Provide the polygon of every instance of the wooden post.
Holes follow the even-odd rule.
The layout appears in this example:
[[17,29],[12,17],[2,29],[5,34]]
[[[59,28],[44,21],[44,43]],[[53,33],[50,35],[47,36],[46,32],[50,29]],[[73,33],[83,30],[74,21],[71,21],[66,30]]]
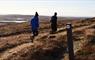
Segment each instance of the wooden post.
[[67,33],[67,40],[68,48],[69,56],[69,60],[74,60],[74,53],[73,46],[72,33],[72,26],[69,22],[67,25],[66,23]]

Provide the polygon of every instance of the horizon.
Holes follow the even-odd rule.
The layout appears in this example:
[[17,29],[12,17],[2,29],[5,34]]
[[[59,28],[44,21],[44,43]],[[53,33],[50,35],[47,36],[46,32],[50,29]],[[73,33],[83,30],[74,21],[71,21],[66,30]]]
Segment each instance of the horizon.
[[[86,18],[90,18],[94,16],[56,16],[59,17],[72,17],[70,18],[74,17],[81,18],[82,17]],[[26,16],[24,15],[28,16],[25,14],[3,14],[0,16],[7,16],[5,15],[9,16],[7,15],[12,16],[10,15],[14,16],[17,15]],[[49,15],[39,15],[40,17],[43,16],[48,17],[52,17]],[[28,15],[31,16],[35,16],[33,15]]]
[[58,16],[62,16],[62,17],[66,16],[81,17],[95,17],[95,7],[94,9],[95,5],[95,1],[93,0],[88,1],[90,0],[76,0],[78,1],[74,0],[0,0],[0,7],[1,7],[0,11],[0,15],[12,15],[16,14],[17,15],[34,15],[36,11],[40,14],[38,15],[45,16],[51,16],[55,13],[53,12],[57,12],[58,14]]

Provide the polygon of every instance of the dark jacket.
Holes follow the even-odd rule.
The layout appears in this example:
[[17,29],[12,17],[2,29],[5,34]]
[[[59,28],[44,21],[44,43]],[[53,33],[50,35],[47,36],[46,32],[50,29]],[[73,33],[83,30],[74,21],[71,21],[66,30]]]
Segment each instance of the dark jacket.
[[51,21],[51,25],[56,25],[57,27],[57,17],[56,16],[52,16],[51,19],[50,23]]
[[37,30],[39,27],[39,18],[36,16],[34,16],[31,20],[32,30]]
[[57,31],[57,17],[56,16],[52,16],[51,19],[50,23],[51,21],[51,25],[52,31],[55,31],[53,32]]

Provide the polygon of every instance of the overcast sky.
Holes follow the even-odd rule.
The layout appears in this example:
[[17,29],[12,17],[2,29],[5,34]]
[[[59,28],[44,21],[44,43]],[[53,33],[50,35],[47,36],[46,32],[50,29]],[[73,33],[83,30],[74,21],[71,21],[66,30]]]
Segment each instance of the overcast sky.
[[50,16],[53,15],[54,12],[57,12],[58,14],[58,16],[78,16],[83,17],[81,16],[85,17],[83,16],[89,16],[94,17],[95,15],[95,0],[0,0],[0,15],[3,14],[22,14],[27,15],[25,14],[34,15],[34,14],[36,11],[40,14],[38,15],[46,15]]

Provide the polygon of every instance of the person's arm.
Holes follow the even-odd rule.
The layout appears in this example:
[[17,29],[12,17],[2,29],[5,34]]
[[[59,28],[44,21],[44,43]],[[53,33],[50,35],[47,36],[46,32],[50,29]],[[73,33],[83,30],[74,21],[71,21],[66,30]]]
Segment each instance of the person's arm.
[[56,21],[58,19],[56,16]]
[[35,17],[35,24],[38,29],[39,27],[39,18],[37,17]]

